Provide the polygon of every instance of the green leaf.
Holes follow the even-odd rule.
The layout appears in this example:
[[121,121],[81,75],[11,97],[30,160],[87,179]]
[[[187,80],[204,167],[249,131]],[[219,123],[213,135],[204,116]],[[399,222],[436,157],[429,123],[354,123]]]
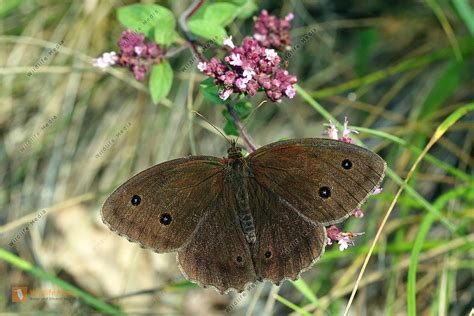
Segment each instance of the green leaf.
[[214,3],[209,5],[206,9],[204,16],[204,20],[221,25],[222,26],[226,26],[232,22],[236,16],[239,8],[234,4],[222,2],[223,3]]
[[233,120],[228,120],[223,130],[226,135],[233,136],[238,136],[239,134],[236,126]]
[[201,92],[205,98],[213,104],[226,104],[226,101],[223,100],[219,98],[219,91],[218,87],[214,84],[214,79],[210,77],[210,78],[207,79],[201,82],[200,87]]
[[224,27],[215,22],[202,19],[194,20],[188,21],[188,26],[191,32],[198,36],[208,39],[213,40],[217,44],[221,46],[223,45],[223,40],[227,37],[227,33]]
[[252,111],[252,104],[249,102],[244,100],[240,100],[235,104],[234,108],[240,119],[244,119],[249,116]]
[[21,3],[22,5],[23,0],[11,0],[9,1],[2,1],[1,5],[0,6],[0,17],[4,17],[6,16],[11,12],[17,9],[17,8]]
[[226,108],[222,112],[222,114],[227,121],[225,126],[223,130],[224,130],[225,134],[231,136],[238,136],[239,134],[237,127],[232,117]]
[[239,6],[238,12],[237,13],[237,17],[240,19],[246,19],[252,16],[254,12],[258,9],[258,5],[256,4],[254,0],[235,0],[234,3]]
[[149,82],[149,87],[153,103],[156,104],[160,101],[167,96],[171,88],[173,79],[173,72],[169,62],[165,60],[160,64],[153,66]]
[[117,17],[120,23],[126,27],[137,33],[145,33],[148,37],[155,27],[160,29],[162,22],[164,25],[164,29],[168,30],[171,24],[173,24],[173,31],[175,24],[173,13],[168,9],[162,6],[151,4],[134,4],[119,8],[117,12]]
[[[237,114],[241,120],[246,118],[247,117],[248,117],[252,110],[252,104],[249,102],[244,100],[240,100],[234,105],[234,109]],[[226,108],[222,112],[223,115],[227,121],[227,122],[224,128],[224,131],[227,135],[232,136],[238,136],[239,132],[237,127],[232,116],[230,114]]]
[[208,7],[211,3],[209,1],[205,1],[200,7],[192,16],[188,21],[198,20],[202,20],[204,17],[204,15]]
[[176,25],[176,21],[174,16],[170,11],[169,14],[163,14],[160,18],[158,23],[154,29],[154,38],[157,43],[167,46],[175,42],[178,37],[178,35],[175,30]]

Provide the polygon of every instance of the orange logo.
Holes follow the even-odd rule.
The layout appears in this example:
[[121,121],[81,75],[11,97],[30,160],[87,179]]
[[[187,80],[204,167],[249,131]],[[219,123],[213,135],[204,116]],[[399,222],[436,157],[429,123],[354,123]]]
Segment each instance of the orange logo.
[[28,288],[26,287],[12,287],[12,301],[13,303],[18,302],[24,302],[28,301]]

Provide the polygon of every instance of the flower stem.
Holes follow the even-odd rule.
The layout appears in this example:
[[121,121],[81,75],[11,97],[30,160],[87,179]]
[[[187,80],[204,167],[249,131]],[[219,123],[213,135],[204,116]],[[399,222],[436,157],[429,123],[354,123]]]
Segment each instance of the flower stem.
[[250,153],[256,150],[256,147],[253,142],[250,136],[245,129],[245,128],[240,119],[232,104],[226,104],[227,109],[238,129],[243,140],[245,149]]
[[205,0],[195,0],[181,15],[179,19],[179,23],[181,28],[182,29],[187,40],[190,44],[193,51],[200,61],[204,61],[204,58],[197,48],[196,41],[195,37],[194,36],[189,29],[188,25],[187,24],[187,20],[195,14],[200,7],[204,4]]

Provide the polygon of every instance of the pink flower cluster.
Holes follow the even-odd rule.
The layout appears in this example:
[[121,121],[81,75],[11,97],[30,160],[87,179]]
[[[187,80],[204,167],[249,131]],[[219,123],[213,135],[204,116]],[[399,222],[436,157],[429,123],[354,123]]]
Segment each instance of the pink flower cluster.
[[[339,249],[342,251],[348,248],[348,246],[354,246],[353,237],[364,234],[360,233],[341,232],[337,227],[333,225],[327,229],[327,235],[328,237],[327,244],[332,246],[332,242],[335,241],[339,244]],[[344,128],[342,132],[342,136],[339,138],[339,131],[334,123],[330,120],[330,126],[325,130],[324,134],[328,136],[332,139],[339,140],[351,144],[355,143],[354,139],[350,138],[350,134],[357,134],[357,131],[349,128],[348,125],[349,124],[347,116],[344,121]],[[357,218],[361,218],[365,216],[361,208],[356,209],[352,215]],[[382,188],[377,187],[369,194],[376,195],[382,192]]]
[[257,40],[249,37],[245,38],[241,46],[235,46],[231,37],[224,40],[224,45],[228,47],[230,50],[222,61],[214,57],[208,62],[199,62],[198,69],[207,75],[215,79],[215,84],[221,87],[220,93],[219,97],[223,100],[227,100],[232,93],[243,93],[253,96],[260,89],[264,90],[269,99],[275,102],[281,102],[282,97],[285,96],[291,99],[295,96],[296,92],[293,86],[297,81],[296,77],[280,67],[281,59],[274,49],[265,48],[259,45]]
[[347,143],[354,144],[355,140],[349,137],[351,133],[352,134],[358,134],[358,131],[351,129],[348,128],[348,120],[346,116],[344,123],[344,127],[341,138],[339,138],[339,132],[337,128],[333,122],[329,120],[330,126],[326,129],[325,134],[325,135],[329,136],[329,138],[342,141]]
[[123,32],[118,44],[120,51],[118,54],[114,52],[109,52],[105,53],[94,61],[94,66],[103,69],[116,64],[120,66],[129,68],[133,73],[137,80],[142,80],[154,64],[158,64],[162,62],[165,51],[157,44],[153,42],[149,42],[145,43],[145,38],[144,34],[136,33],[128,30]]
[[358,233],[344,232],[340,231],[337,227],[333,225],[327,229],[327,245],[332,245],[333,241],[337,241],[338,242],[340,251],[342,251],[346,249],[350,246],[354,246],[355,244],[353,240],[355,236],[363,235],[365,233]]
[[261,14],[257,18],[254,27],[255,31],[254,38],[258,41],[261,46],[268,48],[273,48],[280,51],[287,50],[291,47],[292,40],[289,33],[291,26],[290,22],[294,17],[293,13],[289,13],[286,17],[279,19],[276,17],[268,14],[267,10],[262,10]]
[[164,56],[164,52],[159,45],[154,42],[144,43],[145,38],[144,34],[138,34],[128,30],[123,32],[118,44],[120,49],[119,58],[117,64],[124,67],[128,67],[133,72],[136,79],[141,81],[149,71],[154,64],[158,64],[162,62]]

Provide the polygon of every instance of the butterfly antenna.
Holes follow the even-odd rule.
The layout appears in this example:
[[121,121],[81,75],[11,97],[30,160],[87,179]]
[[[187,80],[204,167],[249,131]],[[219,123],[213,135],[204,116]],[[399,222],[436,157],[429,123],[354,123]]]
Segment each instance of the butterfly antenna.
[[[248,127],[247,126],[250,121],[250,117],[251,119],[254,114],[255,114],[258,109],[266,103],[269,102],[266,100],[264,100],[260,102],[255,109],[253,109],[249,116],[245,119],[246,123],[245,121],[244,127]],[[236,140],[236,144],[240,136],[240,134],[239,134]]]
[[191,112],[197,115],[202,119],[212,126],[215,130],[223,136],[226,140],[227,141],[232,145],[232,142],[221,132],[217,126],[216,126],[205,117],[197,111],[193,110]]

